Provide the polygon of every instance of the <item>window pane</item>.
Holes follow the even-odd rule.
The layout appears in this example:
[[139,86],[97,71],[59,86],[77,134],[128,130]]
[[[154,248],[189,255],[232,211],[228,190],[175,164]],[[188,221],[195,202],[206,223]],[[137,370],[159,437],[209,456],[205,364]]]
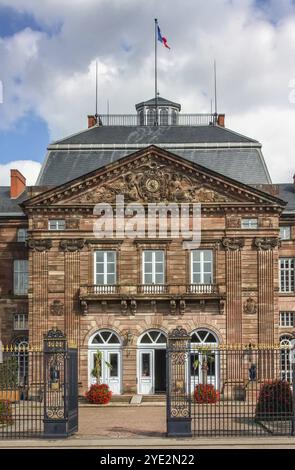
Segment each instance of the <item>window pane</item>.
[[108,342],[110,344],[120,344],[120,342],[117,336],[113,333],[110,338]]
[[99,344],[103,343],[103,342],[101,337],[98,333],[94,338],[92,342],[94,344]]
[[193,276],[192,283],[195,284],[201,284],[201,277],[200,273],[194,273]]
[[161,274],[162,273],[157,273],[155,276],[155,283],[158,284],[163,284],[164,282],[164,278],[163,273]]
[[102,263],[96,263],[96,271],[99,275],[100,274],[104,272],[104,264]]
[[151,370],[150,357],[151,357],[149,353],[143,353],[141,354],[142,366],[142,377],[150,377],[150,368]]
[[104,262],[104,252],[102,251],[97,251],[96,254],[96,261],[102,263]]
[[164,256],[164,255],[163,251],[155,251],[155,258],[156,262],[163,262]]
[[145,334],[142,338],[141,340],[141,344],[148,344],[152,343],[151,339],[148,334]]
[[109,357],[110,363],[110,376],[113,377],[118,377],[118,354],[116,353],[110,353]]
[[152,262],[152,251],[145,251],[144,254],[144,261],[147,262]]
[[115,263],[115,253],[114,251],[110,251],[108,252],[107,253],[107,259],[108,263]]
[[144,280],[144,284],[152,284],[153,280],[152,278],[152,274],[150,273],[145,273]]
[[104,284],[104,275],[102,274],[97,274],[96,277],[96,284],[100,284],[100,285]]
[[114,284],[116,283],[115,279],[115,275],[113,274],[108,274],[107,277],[107,284],[110,285]]

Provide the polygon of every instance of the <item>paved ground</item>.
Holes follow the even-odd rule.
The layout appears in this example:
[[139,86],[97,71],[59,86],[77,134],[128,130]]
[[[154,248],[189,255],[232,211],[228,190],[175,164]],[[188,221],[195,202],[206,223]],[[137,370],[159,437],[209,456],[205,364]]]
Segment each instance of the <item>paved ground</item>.
[[166,429],[166,410],[165,406],[151,406],[147,407],[143,406],[136,406],[118,407],[80,407],[79,414],[79,429],[78,436],[94,436],[114,438],[164,437]]

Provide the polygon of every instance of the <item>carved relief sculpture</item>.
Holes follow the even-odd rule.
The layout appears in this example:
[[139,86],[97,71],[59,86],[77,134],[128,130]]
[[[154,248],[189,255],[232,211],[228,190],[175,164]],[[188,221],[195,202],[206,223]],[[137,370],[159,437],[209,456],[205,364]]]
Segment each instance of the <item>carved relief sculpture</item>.
[[49,250],[52,246],[52,240],[50,239],[32,239],[30,238],[26,240],[26,246],[30,249],[32,250],[41,252]]
[[244,313],[249,314],[253,314],[253,315],[257,313],[257,303],[255,299],[251,296],[245,301],[244,306]]
[[54,300],[52,304],[50,306],[50,314],[54,316],[62,316],[64,312],[64,307],[63,303],[59,300]]

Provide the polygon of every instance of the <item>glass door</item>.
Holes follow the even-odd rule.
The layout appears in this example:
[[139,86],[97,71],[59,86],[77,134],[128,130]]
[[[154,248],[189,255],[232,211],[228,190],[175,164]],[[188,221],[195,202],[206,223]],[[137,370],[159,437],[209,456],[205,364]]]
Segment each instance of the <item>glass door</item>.
[[152,350],[140,350],[138,354],[139,354],[139,372],[138,376],[139,380],[138,389],[138,393],[145,395],[154,393],[154,379],[153,381],[154,375],[154,356]]

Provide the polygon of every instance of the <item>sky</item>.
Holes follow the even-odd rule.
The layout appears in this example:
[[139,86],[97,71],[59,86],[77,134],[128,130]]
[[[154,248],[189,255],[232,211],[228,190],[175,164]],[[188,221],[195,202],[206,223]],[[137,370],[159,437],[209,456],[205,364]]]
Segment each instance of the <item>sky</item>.
[[209,113],[213,92],[213,60],[217,60],[218,96],[218,112],[226,114],[226,127],[258,140],[262,143],[264,156],[274,183],[291,182],[295,169],[294,147],[295,139],[295,2],[291,0],[175,0],[67,0],[0,0],[0,185],[9,185],[9,168],[17,168],[26,176],[28,184],[35,184],[48,143],[87,128],[87,115],[95,113],[95,61],[98,60],[99,80],[98,103],[100,114],[106,114],[108,100],[111,113],[135,113],[134,104],[152,98],[154,94],[154,17],[158,18],[162,33],[168,40],[171,50],[159,47],[158,62],[159,91],[161,96],[181,103],[183,113]]

